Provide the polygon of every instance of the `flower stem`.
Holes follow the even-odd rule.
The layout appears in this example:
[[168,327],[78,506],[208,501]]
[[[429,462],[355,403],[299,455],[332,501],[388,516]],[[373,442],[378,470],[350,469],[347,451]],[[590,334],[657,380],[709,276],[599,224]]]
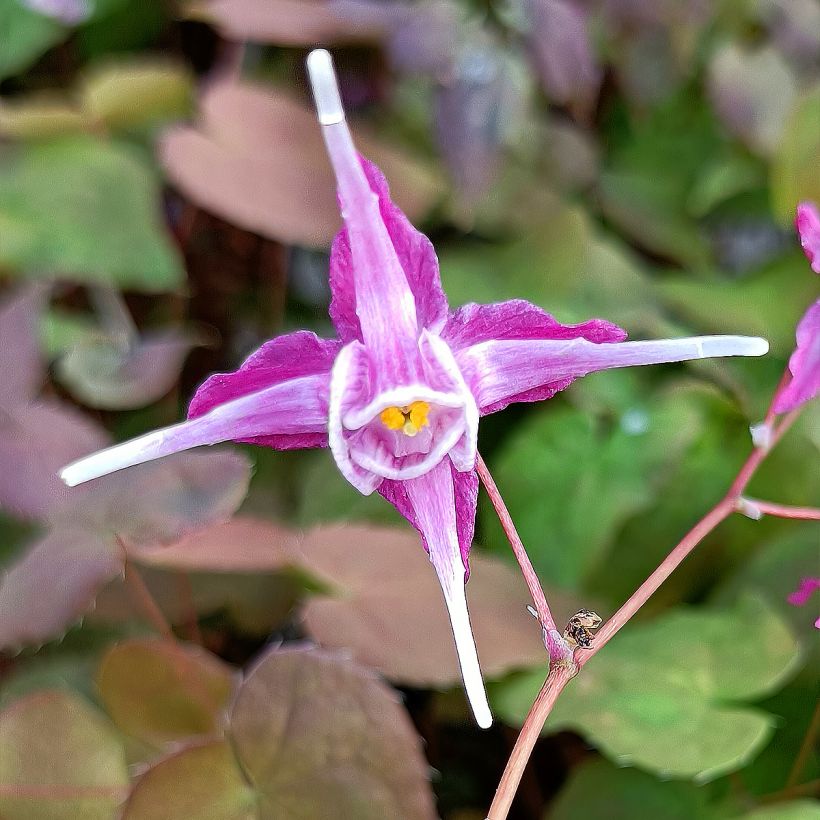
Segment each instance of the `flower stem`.
[[146,618],[163,637],[172,640],[176,640],[173,631],[147,586],[141,574],[133,563],[126,561],[125,568],[125,581],[131,592],[134,600],[139,606]]
[[558,632],[543,589],[497,486],[483,458],[477,453],[476,462],[476,471],[491,501],[520,568],[534,603],[537,616],[543,630],[545,643],[550,654],[550,661],[563,661],[567,659],[568,648]]
[[[554,665],[525,720],[502,776],[494,799],[487,816],[487,820],[506,820],[525,767],[546,720],[561,692],[578,671],[601,650],[634,615],[700,542],[737,509],[742,493],[772,448],[782,437],[799,415],[799,409],[784,416],[778,427],[773,430],[768,446],[755,448],[742,466],[723,499],[704,516],[684,537],[653,572],[621,607],[597,632],[591,647],[575,649],[575,665]],[[487,485],[484,475],[486,467],[480,459],[476,466],[482,481]],[[766,415],[768,424],[775,417],[770,413]],[[503,526],[505,521],[496,505]],[[516,532],[510,521],[511,532]]]
[[746,497],[739,499],[744,508],[740,511],[751,510],[762,515],[770,515],[783,518],[806,520],[820,520],[820,508],[800,507],[775,503]]
[[786,782],[785,790],[788,790],[795,786],[805,766],[811,751],[814,747],[817,737],[820,732],[820,701],[818,701],[814,711],[807,731]]

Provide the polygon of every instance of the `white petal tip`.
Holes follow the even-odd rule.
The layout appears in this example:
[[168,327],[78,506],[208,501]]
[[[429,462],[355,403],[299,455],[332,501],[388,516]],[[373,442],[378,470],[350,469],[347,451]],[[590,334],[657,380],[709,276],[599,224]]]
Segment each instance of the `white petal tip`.
[[714,357],[739,356],[746,356],[755,357],[765,355],[769,349],[769,344],[767,340],[759,337],[729,336],[713,336],[699,338],[700,351],[703,358]]
[[318,118],[321,125],[330,125],[343,122],[345,117],[332,60],[330,53],[324,49],[317,49],[310,52],[307,58],[307,67],[315,102]]
[[475,710],[474,713],[477,724],[482,729],[487,729],[491,727],[493,722],[489,707],[485,707],[485,709]]
[[79,472],[74,465],[70,465],[59,472],[59,477],[63,482],[63,483],[69,487],[73,487],[84,482]]

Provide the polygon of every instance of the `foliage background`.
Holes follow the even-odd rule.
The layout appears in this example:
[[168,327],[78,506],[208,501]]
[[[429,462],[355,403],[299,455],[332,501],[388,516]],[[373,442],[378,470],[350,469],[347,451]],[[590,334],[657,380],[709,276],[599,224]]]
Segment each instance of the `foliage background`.
[[[327,246],[338,224],[332,184],[306,88],[304,55],[316,43],[332,45],[361,148],[385,169],[399,203],[436,244],[450,304],[527,297],[568,323],[599,315],[624,325],[633,337],[716,332],[760,334],[771,340],[770,356],[592,375],[545,405],[515,407],[483,422],[480,443],[556,610],[564,619],[583,605],[610,614],[724,490],[750,448],[748,425],[761,418],[794,344],[794,326],[817,289],[790,226],[797,201],[820,198],[820,5],[814,0],[587,0],[390,4],[367,0],[204,0],[190,3],[107,1],[0,2],[0,376],[0,814],[5,818],[483,818],[517,729],[544,676],[542,651],[503,537],[485,497],[481,501],[469,600],[498,723],[482,733],[468,720],[440,595],[416,537],[380,498],[362,498],[339,476],[326,452],[284,453],[233,446],[147,464],[70,494],[54,478],[58,467],[91,449],[179,419],[195,386],[212,371],[232,369],[265,339],[300,326],[328,335]],[[517,818],[818,818],[816,749],[790,779],[816,700],[818,654],[812,612],[785,603],[803,575],[817,574],[818,526],[737,517],[712,535],[564,695],[535,754],[514,809]],[[818,504],[820,419],[815,401],[755,478],[751,494],[791,504]],[[145,599],[147,586],[178,638],[171,640]]]

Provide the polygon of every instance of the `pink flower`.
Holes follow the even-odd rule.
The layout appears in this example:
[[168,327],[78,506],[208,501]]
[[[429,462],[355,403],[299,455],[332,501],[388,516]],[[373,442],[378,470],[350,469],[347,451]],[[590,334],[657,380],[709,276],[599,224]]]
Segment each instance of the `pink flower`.
[[[803,578],[797,590],[787,596],[787,601],[792,605],[801,607],[806,605],[814,591],[820,589],[820,578],[816,577]],[[820,616],[815,622],[815,627],[820,629]]]
[[814,272],[820,274],[820,216],[815,205],[809,202],[803,202],[797,206],[795,224],[799,234],[801,244]]
[[320,122],[337,180],[344,227],[333,243],[330,262],[331,316],[340,338],[327,340],[302,330],[268,341],[235,372],[211,376],[196,392],[187,421],[94,454],[65,468],[60,475],[71,486],[133,465],[193,447],[232,440],[284,449],[328,446],[342,474],[364,495],[378,490],[419,531],[444,592],[467,694],[479,725],[489,727],[491,719],[469,621],[464,588],[474,527],[478,482],[475,466],[478,418],[515,402],[548,399],[579,377],[596,370],[731,355],[762,355],[768,350],[766,340],[734,336],[627,342],[625,331],[599,318],[565,327],[534,304],[518,300],[489,305],[468,304],[451,312],[440,282],[437,259],[430,241],[412,226],[390,198],[387,183],[378,168],[356,154],[344,117],[329,53],[316,50],[307,58]]

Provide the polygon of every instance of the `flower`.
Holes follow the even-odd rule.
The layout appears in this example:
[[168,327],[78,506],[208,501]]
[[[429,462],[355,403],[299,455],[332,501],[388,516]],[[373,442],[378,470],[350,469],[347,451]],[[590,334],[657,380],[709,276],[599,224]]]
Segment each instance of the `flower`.
[[378,168],[357,154],[346,124],[329,53],[318,49],[307,58],[319,119],[336,177],[344,227],[333,243],[330,262],[331,316],[340,338],[327,340],[302,330],[269,340],[235,372],[211,376],[196,392],[186,421],[79,460],[61,471],[62,479],[71,486],[129,466],[197,446],[233,440],[284,449],[328,446],[342,474],[364,495],[378,490],[420,533],[444,593],[466,691],[478,724],[489,727],[491,719],[466,606],[465,589],[475,517],[478,483],[475,465],[479,417],[515,402],[548,399],[581,375],[609,368],[730,355],[762,355],[769,349],[766,340],[733,336],[626,342],[623,329],[599,319],[565,327],[535,305],[520,300],[488,305],[468,304],[451,312],[441,285],[436,255],[429,240],[413,228],[389,196],[386,181]]
[[52,18],[68,26],[78,25],[87,19],[92,14],[92,7],[89,0],[24,0],[25,5],[35,12]]
[[[801,607],[806,605],[814,591],[820,589],[820,577],[808,577],[802,579],[799,588],[787,596],[788,603],[797,607]],[[820,616],[814,623],[816,628],[820,629]]]
[[[796,335],[797,346],[789,361],[789,368],[791,379],[778,395],[774,405],[774,411],[779,414],[793,410],[816,396],[820,393],[820,299],[810,306],[797,326]],[[813,270],[820,274],[820,216],[813,204],[805,202],[800,204],[797,209],[796,222],[801,244]]]
[[820,274],[820,216],[815,205],[809,202],[803,202],[797,206],[795,224],[799,234],[801,244],[814,272]]

